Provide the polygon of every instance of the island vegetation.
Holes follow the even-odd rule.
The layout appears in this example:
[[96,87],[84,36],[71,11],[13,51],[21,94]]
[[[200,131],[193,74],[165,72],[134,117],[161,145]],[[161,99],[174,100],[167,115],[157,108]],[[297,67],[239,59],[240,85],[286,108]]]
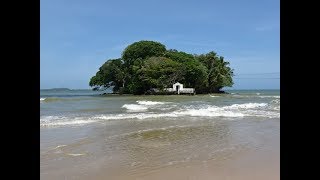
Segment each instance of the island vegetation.
[[225,61],[223,57],[212,51],[205,54],[191,54],[173,49],[166,49],[165,45],[158,42],[142,40],[144,41],[135,42],[124,49],[121,58],[108,60],[101,66],[96,74],[90,80],[89,85],[95,90],[99,90],[108,88],[112,88],[114,93],[123,94],[146,94],[150,93],[152,89],[156,88],[161,91],[165,88],[170,87],[176,82],[184,83],[184,87],[188,87],[195,88],[197,94],[212,93],[221,93],[223,87],[231,87],[233,84],[233,70],[229,66],[229,62]]

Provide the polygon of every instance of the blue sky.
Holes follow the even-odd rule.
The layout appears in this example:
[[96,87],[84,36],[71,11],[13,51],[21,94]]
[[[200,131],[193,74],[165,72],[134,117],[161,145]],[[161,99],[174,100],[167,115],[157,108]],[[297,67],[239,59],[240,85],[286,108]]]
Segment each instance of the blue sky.
[[234,70],[235,75],[234,79],[235,83],[231,89],[280,89],[280,0],[107,0],[40,0],[40,89],[49,88],[65,87],[75,89],[90,88],[88,82],[102,64],[110,58],[119,58],[124,48],[131,43],[142,40],[154,40],[166,45],[167,49],[175,49],[193,54],[206,53],[213,50],[226,59]]

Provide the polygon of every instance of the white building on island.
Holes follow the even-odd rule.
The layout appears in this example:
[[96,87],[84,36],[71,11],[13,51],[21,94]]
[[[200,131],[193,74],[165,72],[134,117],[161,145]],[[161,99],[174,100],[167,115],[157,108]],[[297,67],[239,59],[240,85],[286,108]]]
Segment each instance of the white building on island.
[[185,88],[182,86],[184,85],[178,82],[175,83],[175,85],[174,83],[172,88],[166,88],[163,90],[170,92],[176,92],[177,94],[181,94],[179,93],[184,94],[184,93],[187,94],[193,94],[195,93],[195,89],[193,88]]

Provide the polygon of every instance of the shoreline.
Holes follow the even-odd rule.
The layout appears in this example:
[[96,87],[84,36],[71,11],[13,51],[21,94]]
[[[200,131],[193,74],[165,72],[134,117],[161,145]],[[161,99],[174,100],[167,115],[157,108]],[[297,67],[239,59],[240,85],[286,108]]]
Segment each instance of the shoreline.
[[218,95],[225,94],[232,94],[227,92],[226,92],[222,91],[224,92],[219,92],[207,93],[203,93],[195,94],[197,93],[192,94],[182,93],[184,94],[170,93],[155,93],[147,94],[149,93],[141,94],[128,94],[112,93],[104,93],[98,95],[105,96],[111,95],[128,96],[138,96],[149,95],[153,96],[152,95],[156,96],[171,95],[181,95],[186,96],[203,95],[207,95],[220,94]]

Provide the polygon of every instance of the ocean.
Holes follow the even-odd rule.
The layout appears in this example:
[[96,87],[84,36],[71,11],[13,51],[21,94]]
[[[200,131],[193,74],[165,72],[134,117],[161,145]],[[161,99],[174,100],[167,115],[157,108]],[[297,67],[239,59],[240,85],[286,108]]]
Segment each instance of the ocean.
[[101,92],[96,92],[89,90],[40,90],[40,179],[187,179],[280,179],[280,90],[227,90],[228,94],[184,95],[153,96],[113,95],[100,96]]

